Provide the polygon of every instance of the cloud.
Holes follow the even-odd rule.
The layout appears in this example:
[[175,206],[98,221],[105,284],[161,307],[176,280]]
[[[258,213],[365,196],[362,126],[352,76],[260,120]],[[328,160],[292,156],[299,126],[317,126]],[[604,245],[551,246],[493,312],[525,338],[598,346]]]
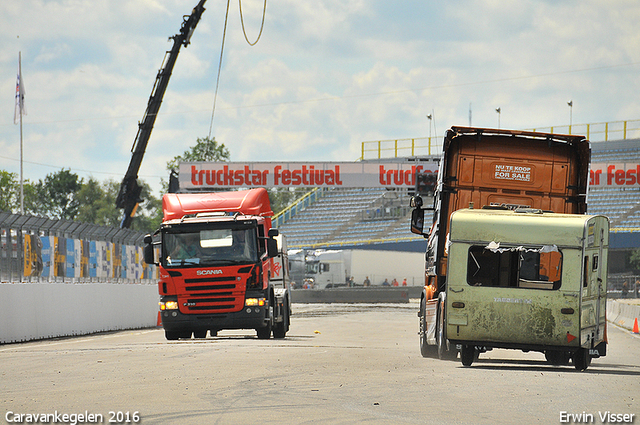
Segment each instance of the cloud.
[[[638,70],[640,62],[639,4],[634,1],[489,1],[467,0],[441,3],[409,0],[403,2],[322,0],[307,2],[286,0],[269,2],[261,40],[251,48],[243,38],[237,2],[231,2],[212,136],[230,148],[232,160],[354,160],[359,157],[362,141],[426,136],[432,130],[440,136],[450,125],[468,125],[470,108],[473,126],[497,126],[496,108],[501,107],[501,127],[529,128],[567,125],[569,118],[568,100],[574,100],[573,123],[584,123],[636,119],[640,113]],[[12,121],[18,50],[22,52],[28,111],[24,131],[29,160],[25,172],[33,181],[63,167],[95,171],[95,176],[121,179],[128,165],[134,139],[165,52],[171,48],[170,36],[178,32],[183,18],[196,3],[179,0],[24,0],[0,4],[0,88],[6,99],[0,103],[0,168],[15,172],[18,168],[18,132]],[[181,49],[139,174],[156,189],[166,163],[209,133],[226,3],[209,2],[189,46]],[[247,37],[253,42],[260,30],[263,0],[246,0],[242,2]],[[425,115],[434,112],[436,118],[431,124]]]

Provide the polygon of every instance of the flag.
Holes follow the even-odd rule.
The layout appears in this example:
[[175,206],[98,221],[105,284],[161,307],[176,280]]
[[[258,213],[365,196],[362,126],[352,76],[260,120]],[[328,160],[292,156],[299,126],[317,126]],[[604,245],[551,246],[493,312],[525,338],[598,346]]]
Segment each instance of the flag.
[[26,111],[24,103],[25,90],[24,89],[24,83],[22,79],[21,70],[21,59],[19,55],[19,64],[17,78],[15,100],[14,124],[19,124],[21,115],[26,115]]

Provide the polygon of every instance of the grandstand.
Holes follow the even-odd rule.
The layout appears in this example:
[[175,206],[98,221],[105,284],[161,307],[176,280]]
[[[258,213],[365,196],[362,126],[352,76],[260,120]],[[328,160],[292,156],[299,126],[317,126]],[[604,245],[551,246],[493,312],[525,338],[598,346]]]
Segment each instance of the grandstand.
[[[404,220],[409,212],[408,195],[404,193],[375,188],[347,189],[336,188],[324,191],[317,201],[298,213],[279,228],[288,238],[290,247],[305,247],[355,245],[381,241],[385,239],[409,238],[414,239],[408,231],[408,222]],[[397,229],[404,223],[403,229]]]
[[[309,204],[279,226],[281,230],[288,238],[290,247],[303,248],[350,247],[364,245],[389,243],[404,244],[425,241],[422,237],[409,233],[409,194],[407,190],[367,189],[335,189],[318,189],[322,196],[317,196],[315,202]],[[588,214],[604,214],[610,218],[612,232],[632,233],[640,235],[640,187],[636,185],[627,188],[591,186],[588,193]],[[592,142],[592,163],[609,163],[640,162],[640,138],[630,140]],[[429,159],[433,160],[437,157],[432,155]],[[424,250],[424,242],[420,245]]]
[[[640,232],[640,186],[628,187],[629,188],[590,187],[588,195],[588,214],[602,214],[609,217],[613,231],[631,231]],[[640,139],[627,140],[592,143],[592,163],[614,163],[635,162],[640,163]]]

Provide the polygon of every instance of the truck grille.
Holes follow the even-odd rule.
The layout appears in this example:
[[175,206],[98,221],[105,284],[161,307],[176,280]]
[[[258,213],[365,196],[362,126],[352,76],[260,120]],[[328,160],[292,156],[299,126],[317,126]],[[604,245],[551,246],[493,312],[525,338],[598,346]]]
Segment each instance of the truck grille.
[[191,306],[187,308],[191,311],[196,311],[215,310],[223,310],[232,308],[234,306],[224,305],[218,305],[214,306]]
[[239,278],[235,276],[223,276],[221,277],[215,277],[193,278],[188,278],[183,281],[187,284],[196,283],[221,282],[230,282],[228,281],[234,282]]
[[188,286],[184,288],[188,291],[201,291],[212,290],[231,289],[235,289],[237,285],[233,284],[221,284],[219,285],[195,286]]
[[233,275],[231,276],[215,276],[192,278],[186,278],[184,281],[187,295],[179,301],[180,307],[184,312],[212,313],[231,312],[238,311],[244,306],[244,282],[239,276]]

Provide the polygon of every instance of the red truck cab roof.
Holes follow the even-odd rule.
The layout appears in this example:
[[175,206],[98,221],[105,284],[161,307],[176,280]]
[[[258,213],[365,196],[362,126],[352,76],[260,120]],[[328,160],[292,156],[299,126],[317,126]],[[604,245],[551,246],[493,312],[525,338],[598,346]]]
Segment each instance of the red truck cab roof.
[[191,215],[208,212],[227,212],[231,213],[236,212],[246,215],[250,215],[259,216],[267,218],[273,215],[270,204],[268,193],[264,188],[227,192],[168,194],[163,195],[163,222],[176,219],[180,219],[187,215]]

